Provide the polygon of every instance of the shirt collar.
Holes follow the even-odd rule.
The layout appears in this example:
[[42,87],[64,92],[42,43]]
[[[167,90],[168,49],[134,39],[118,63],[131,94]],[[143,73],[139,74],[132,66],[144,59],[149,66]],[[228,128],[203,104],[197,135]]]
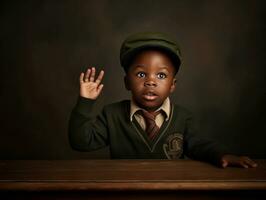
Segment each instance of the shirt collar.
[[[168,96],[163,103],[156,111],[160,110],[161,109],[166,115],[165,121],[166,119],[166,122],[169,118],[170,112],[170,100]],[[143,110],[143,109],[136,105],[135,101],[132,99],[131,98],[130,107],[130,121],[134,120],[133,119],[133,115],[139,110]]]

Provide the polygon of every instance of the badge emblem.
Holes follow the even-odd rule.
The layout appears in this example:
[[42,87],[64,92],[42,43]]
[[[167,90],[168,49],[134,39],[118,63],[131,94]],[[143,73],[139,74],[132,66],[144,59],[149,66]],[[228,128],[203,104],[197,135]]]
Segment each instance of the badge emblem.
[[182,155],[183,151],[183,135],[178,133],[174,133],[174,134],[169,135],[166,140],[166,143],[163,144],[163,148],[164,152],[168,159],[177,159]]

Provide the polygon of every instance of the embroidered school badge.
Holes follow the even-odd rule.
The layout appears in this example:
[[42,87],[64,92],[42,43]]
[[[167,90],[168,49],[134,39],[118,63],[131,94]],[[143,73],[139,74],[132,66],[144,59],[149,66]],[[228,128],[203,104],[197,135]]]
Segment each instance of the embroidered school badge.
[[183,135],[178,133],[174,133],[174,134],[169,135],[166,140],[166,143],[163,144],[163,148],[164,152],[168,159],[177,159],[182,155],[183,151]]

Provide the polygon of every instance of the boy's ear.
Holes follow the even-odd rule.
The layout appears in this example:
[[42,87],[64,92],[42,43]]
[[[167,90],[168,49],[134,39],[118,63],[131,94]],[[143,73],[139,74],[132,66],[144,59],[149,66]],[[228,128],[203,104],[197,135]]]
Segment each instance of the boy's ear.
[[170,88],[170,93],[174,92],[175,88],[176,88],[176,84],[177,80],[178,79],[174,78],[172,84]]
[[124,77],[124,81],[125,87],[127,90],[130,90],[129,82],[126,74]]

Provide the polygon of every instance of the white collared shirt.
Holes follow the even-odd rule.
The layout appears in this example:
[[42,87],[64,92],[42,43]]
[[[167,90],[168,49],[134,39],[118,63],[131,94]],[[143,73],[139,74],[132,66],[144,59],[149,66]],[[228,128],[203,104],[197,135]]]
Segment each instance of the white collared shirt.
[[[169,118],[171,106],[170,103],[170,100],[168,96],[163,103],[156,111],[161,110],[165,113],[161,113],[156,116],[155,121],[156,125],[160,128],[164,121],[167,121]],[[137,112],[139,110],[143,110],[143,109],[136,105],[136,104],[133,99],[131,99],[130,108],[130,121],[132,121],[134,116],[144,131],[146,128],[146,124],[144,119],[142,115]]]

